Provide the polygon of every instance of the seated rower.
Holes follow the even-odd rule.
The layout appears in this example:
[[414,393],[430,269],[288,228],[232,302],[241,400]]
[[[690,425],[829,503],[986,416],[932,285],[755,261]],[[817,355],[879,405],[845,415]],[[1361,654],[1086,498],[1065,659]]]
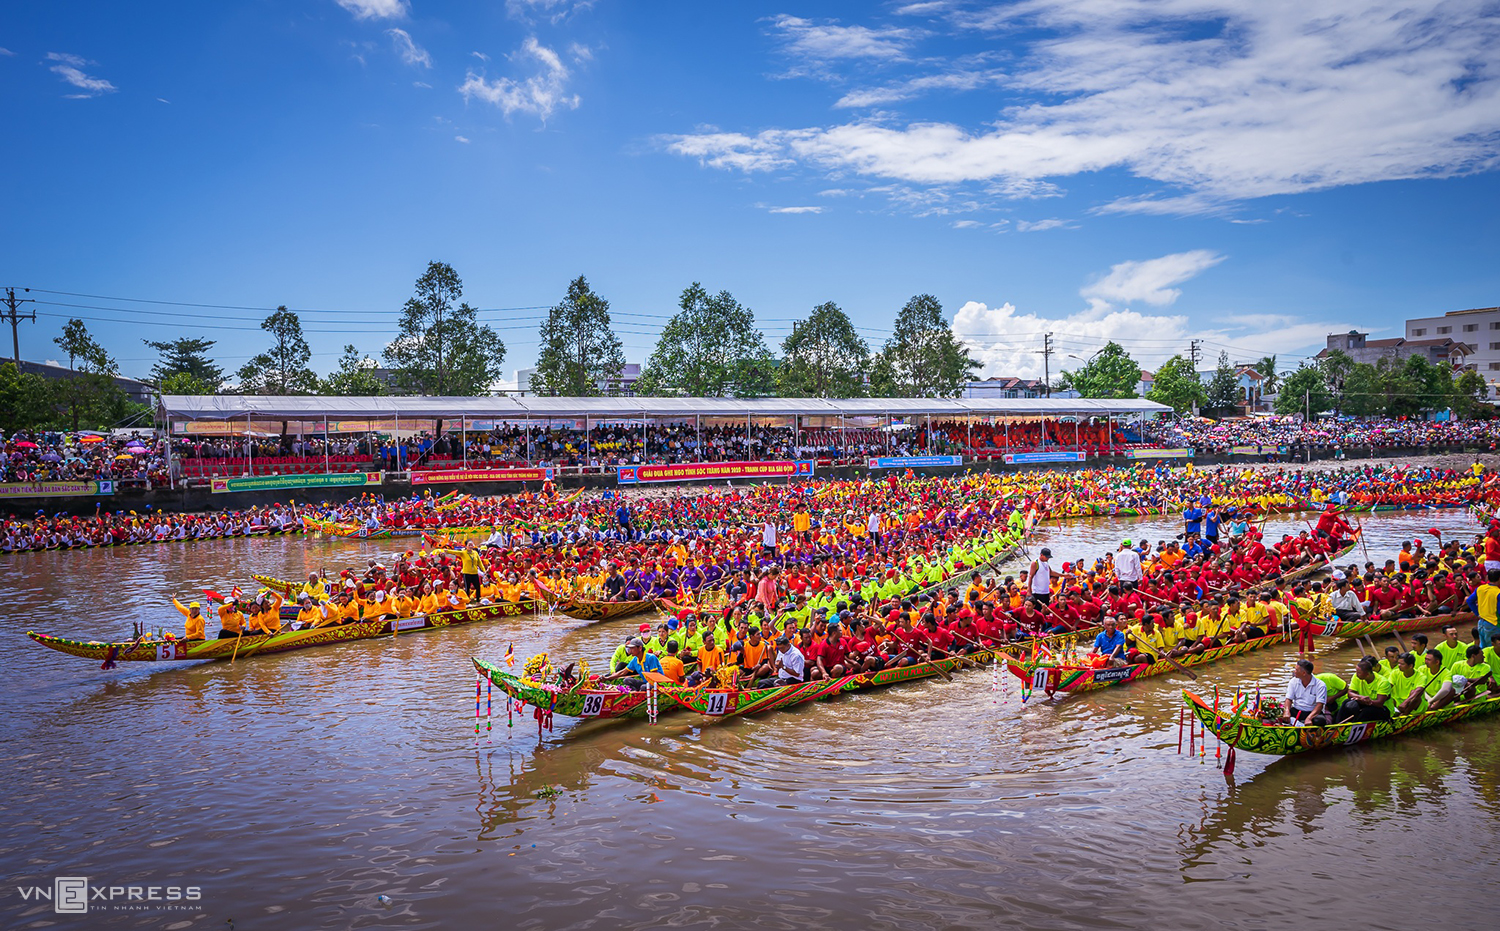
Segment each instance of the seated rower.
[[1325,684],[1313,675],[1314,666],[1311,661],[1303,659],[1297,662],[1285,693],[1283,704],[1284,713],[1293,726],[1324,726],[1332,723],[1331,718],[1326,712],[1328,696]]
[[1125,658],[1126,643],[1124,634],[1118,629],[1118,620],[1113,616],[1106,616],[1103,623],[1103,629],[1095,638],[1092,650],[1093,654],[1105,657],[1107,664],[1113,666],[1120,666],[1127,665]]
[[679,655],[679,646],[677,640],[669,640],[666,645],[666,655],[659,658],[659,663],[663,674],[675,684],[682,685],[686,677],[685,666]]
[[802,653],[785,634],[776,639],[777,651],[774,662],[774,685],[781,686],[795,684],[805,681],[805,658]]
[[206,639],[204,618],[201,612],[201,604],[195,600],[185,607],[174,597],[173,602],[175,606],[183,615],[185,619],[185,629],[183,639],[191,641],[201,641]]
[[1364,656],[1357,663],[1354,674],[1348,682],[1345,699],[1339,707],[1334,723],[1385,721],[1391,719],[1392,688],[1387,678],[1378,674],[1376,660],[1369,656]]
[[1468,702],[1478,698],[1481,690],[1490,695],[1500,694],[1500,684],[1495,680],[1492,668],[1485,659],[1483,647],[1475,643],[1468,646],[1464,660],[1455,663],[1449,667],[1449,672],[1453,677],[1455,690],[1462,694],[1462,701]]
[[654,655],[646,652],[642,640],[633,637],[627,645],[628,659],[623,669],[600,678],[607,680],[623,680],[625,684],[633,690],[638,691],[645,689],[647,681],[645,675],[649,673],[664,674],[660,660]]
[[237,598],[232,597],[219,607],[218,612],[220,619],[221,629],[217,635],[219,639],[233,639],[242,636],[245,631],[245,618],[239,607],[239,603]]
[[700,685],[706,680],[711,680],[719,668],[724,665],[724,652],[716,644],[715,634],[708,632],[702,635],[702,645],[697,651],[698,668],[686,678],[686,684],[693,687]]

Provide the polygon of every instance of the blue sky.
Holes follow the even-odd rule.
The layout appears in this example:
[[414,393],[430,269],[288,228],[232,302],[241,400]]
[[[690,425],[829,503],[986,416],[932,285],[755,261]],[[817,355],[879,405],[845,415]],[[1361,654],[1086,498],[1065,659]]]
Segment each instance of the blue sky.
[[1500,23],[1483,2],[1104,0],[858,4],[376,0],[256,0],[244,3],[12,3],[0,17],[0,108],[10,132],[4,156],[0,284],[112,298],[33,292],[41,318],[21,326],[24,358],[58,358],[51,341],[69,315],[83,316],[131,375],[153,362],[140,337],[207,336],[229,370],[265,346],[257,321],[278,303],[301,311],[322,373],[347,341],[377,356],[415,279],[432,258],[452,263],[508,346],[508,372],[534,360],[538,317],[582,273],[612,304],[630,361],[642,361],[688,282],[729,290],[755,310],[772,348],[814,304],[837,301],[876,347],[910,295],[935,293],[992,374],[1039,375],[1041,332],[1053,331],[1068,367],[1115,337],[1149,367],[1196,337],[1245,360],[1275,351],[1286,364],[1317,351],[1327,332],[1354,327],[1394,335],[1406,317],[1499,303]]

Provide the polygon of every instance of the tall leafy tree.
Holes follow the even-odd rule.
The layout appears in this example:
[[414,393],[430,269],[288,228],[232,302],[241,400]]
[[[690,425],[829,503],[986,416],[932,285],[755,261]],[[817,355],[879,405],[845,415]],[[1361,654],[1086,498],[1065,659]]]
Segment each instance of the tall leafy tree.
[[636,392],[646,395],[679,395],[695,397],[761,396],[769,392],[776,365],[749,308],[739,303],[727,290],[710,296],[697,281],[682,291],[678,311],[665,326],[637,384]]
[[1207,396],[1202,383],[1190,360],[1180,355],[1175,355],[1162,364],[1155,374],[1152,387],[1146,395],[1149,400],[1171,406],[1179,415],[1207,405]]
[[1472,369],[1464,369],[1455,380],[1452,407],[1454,413],[1460,417],[1467,418],[1475,416],[1488,397],[1488,388],[1482,375]]
[[90,334],[83,320],[75,318],[67,322],[60,337],[54,338],[54,342],[69,358],[69,369],[80,369],[78,362],[82,363],[81,370],[88,373],[114,375],[118,370],[116,362]]
[[1081,367],[1071,372],[1064,372],[1060,375],[1057,386],[1059,390],[1076,390],[1083,398],[1136,398],[1141,375],[1139,364],[1117,343],[1110,341]]
[[420,395],[474,396],[487,394],[501,375],[506,348],[493,328],[477,323],[477,309],[466,303],[453,304],[462,297],[464,285],[452,267],[444,263],[432,262],[416,282],[414,295],[404,304],[396,338],[384,348],[384,356],[391,367],[394,382],[400,391]]
[[938,300],[930,294],[920,294],[911,298],[897,314],[893,334],[872,362],[871,389],[873,394],[890,397],[957,397],[962,393],[964,386],[980,368],[980,363],[971,357],[968,349],[955,337]]
[[146,345],[158,351],[161,357],[150,373],[151,379],[159,384],[174,374],[189,374],[195,382],[205,390],[200,393],[212,394],[223,385],[224,377],[222,368],[211,361],[206,354],[214,347],[216,341],[185,337],[169,341],[142,340]]
[[1215,372],[1207,388],[1207,406],[1211,409],[1226,411],[1235,407],[1240,403],[1240,392],[1235,370],[1231,364],[1227,352],[1221,352]]
[[273,343],[269,350],[252,357],[238,372],[241,390],[248,394],[279,395],[310,394],[317,388],[317,377],[308,366],[311,350],[304,336],[299,316],[282,305],[262,322],[261,328],[272,335]]
[[158,381],[157,386],[160,393],[164,395],[209,395],[215,393],[215,388],[201,380],[190,372],[183,371],[171,373]]
[[8,436],[15,431],[39,428],[49,422],[55,413],[52,391],[47,379],[34,373],[19,372],[13,360],[0,364],[0,431]]
[[386,384],[371,371],[377,366],[374,361],[358,351],[353,344],[345,345],[336,370],[320,383],[319,390],[321,394],[339,396],[373,396],[385,394]]
[[532,386],[541,393],[568,396],[590,396],[599,394],[602,386],[619,377],[625,363],[622,343],[612,329],[608,301],[594,293],[582,275],[569,284],[566,297],[550,310],[540,329],[541,345]]
[[1368,363],[1354,363],[1349,369],[1342,382],[1342,412],[1358,416],[1371,416],[1379,414],[1385,409],[1387,401],[1385,386],[1382,382],[1382,377],[1376,366]]
[[1354,360],[1341,350],[1331,350],[1318,364],[1323,374],[1327,391],[1331,398],[1331,405],[1335,411],[1342,411],[1344,406],[1345,383],[1355,364]]
[[857,333],[848,316],[832,301],[816,306],[807,319],[794,322],[791,333],[782,343],[782,359],[778,375],[778,386],[782,397],[848,398],[866,396],[865,373],[869,366],[869,347]]
[[1304,363],[1283,379],[1274,407],[1276,413],[1284,416],[1308,412],[1315,418],[1319,412],[1327,410],[1333,406],[1334,399],[1323,365]]

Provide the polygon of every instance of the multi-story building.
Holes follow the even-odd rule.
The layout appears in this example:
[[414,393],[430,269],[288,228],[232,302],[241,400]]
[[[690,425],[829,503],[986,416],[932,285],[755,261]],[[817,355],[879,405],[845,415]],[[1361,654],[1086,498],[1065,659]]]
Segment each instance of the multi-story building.
[[1493,386],[1500,382],[1500,307],[1488,307],[1448,312],[1442,316],[1408,319],[1405,325],[1405,335],[1408,340],[1419,340],[1432,338],[1461,340],[1473,348],[1465,363],[1472,366]]
[[[1422,355],[1431,363],[1447,362],[1457,369],[1473,365],[1477,345],[1452,335],[1453,325],[1448,323],[1435,329],[1444,331],[1435,336],[1424,336],[1431,327],[1413,327],[1411,322],[1407,322],[1408,336],[1368,340],[1368,334],[1354,330],[1327,336],[1327,347],[1320,351],[1316,358],[1324,359],[1333,351],[1340,351],[1358,363],[1376,364],[1384,358],[1399,362],[1416,355]],[[1496,338],[1500,340],[1500,328],[1496,328]],[[1465,336],[1473,336],[1473,331],[1466,331]],[[1496,366],[1495,371],[1500,375],[1500,366]]]
[[[962,395],[967,398],[1039,398],[1047,396],[1046,385],[1042,380],[1002,376],[994,376],[988,379],[967,382]],[[1052,397],[1059,397],[1060,393],[1054,391]]]

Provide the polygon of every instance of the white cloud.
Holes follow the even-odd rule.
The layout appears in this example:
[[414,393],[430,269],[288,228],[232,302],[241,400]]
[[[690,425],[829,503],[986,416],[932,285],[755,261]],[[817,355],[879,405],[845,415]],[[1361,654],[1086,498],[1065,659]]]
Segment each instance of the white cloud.
[[464,144],[470,144],[471,140],[463,135],[455,135],[454,139],[458,142]]
[[819,214],[823,212],[825,208],[821,206],[787,206],[783,207],[771,207],[767,210],[773,214]]
[[170,104],[171,102],[165,98],[157,97],[157,101],[166,104]]
[[1071,229],[1076,227],[1070,225],[1068,220],[1056,218],[1049,218],[1037,221],[1016,220],[1015,228],[1019,232],[1043,231],[1055,229]]
[[566,83],[570,74],[554,50],[541,45],[534,36],[526,38],[519,52],[511,56],[511,61],[532,60],[540,67],[537,73],[520,81],[502,77],[492,82],[470,70],[459,90],[466,99],[477,98],[499,107],[507,117],[516,112],[531,113],[546,121],[557,109],[576,109],[581,101],[578,94],[566,94]]
[[918,77],[876,87],[862,88],[848,92],[835,103],[836,108],[860,108],[886,105],[911,99],[935,91],[970,91],[989,85],[997,84],[1004,80],[1005,73],[995,70],[966,70]]
[[86,99],[117,91],[117,87],[108,80],[91,76],[80,69],[93,63],[73,54],[52,52],[47,54],[47,60],[57,62],[48,69],[57,74],[68,84],[79,89],[80,93],[65,95],[71,99]]
[[979,221],[966,219],[955,221],[951,224],[953,228],[961,229],[981,228],[984,224]]
[[539,19],[546,19],[554,25],[576,13],[586,11],[594,5],[594,0],[506,0],[507,13],[513,18],[526,22],[532,22]]
[[1225,255],[1200,249],[1142,261],[1126,261],[1113,265],[1108,273],[1079,292],[1094,308],[1135,301],[1140,301],[1156,306],[1169,306],[1181,295],[1181,290],[1173,287],[1224,261]]
[[478,51],[472,51],[470,55],[486,62],[491,60],[489,55]]
[[[918,120],[902,125],[885,118],[798,129],[773,128],[754,134],[720,133],[696,146],[676,144],[706,165],[755,169],[766,164],[799,164],[832,177],[858,176],[930,187],[1001,183],[990,195],[1003,198],[1004,186],[1114,169],[1160,184],[1161,190],[1099,206],[1100,213],[1205,214],[1253,198],[1395,179],[1452,176],[1500,167],[1500,71],[1488,65],[1500,43],[1500,23],[1489,0],[1260,0],[1024,0],[1018,3],[946,14],[951,26],[1019,51],[996,107],[1000,120],[982,127]],[[843,56],[893,60],[905,57],[907,40],[896,31],[840,27],[827,37],[807,21],[783,16],[794,49],[805,31],[809,59],[825,63]],[[843,95],[854,102],[881,99],[878,89]]]
[[13,57],[16,53],[8,49],[9,48],[0,47],[0,57]]
[[351,13],[357,20],[376,19],[395,19],[404,18],[409,12],[408,0],[336,0],[339,6]]
[[434,86],[426,82],[418,81],[414,81],[413,84],[414,87],[425,89],[430,89]]
[[908,46],[916,36],[911,30],[899,28],[874,29],[861,26],[842,26],[833,21],[819,22],[788,15],[779,15],[772,19],[773,27],[780,35],[783,53],[799,62],[795,68],[800,69],[837,60],[857,60],[898,61],[906,59]]
[[432,68],[432,61],[430,55],[425,49],[415,43],[407,31],[397,28],[392,28],[386,31],[391,38],[396,52],[407,65]]

